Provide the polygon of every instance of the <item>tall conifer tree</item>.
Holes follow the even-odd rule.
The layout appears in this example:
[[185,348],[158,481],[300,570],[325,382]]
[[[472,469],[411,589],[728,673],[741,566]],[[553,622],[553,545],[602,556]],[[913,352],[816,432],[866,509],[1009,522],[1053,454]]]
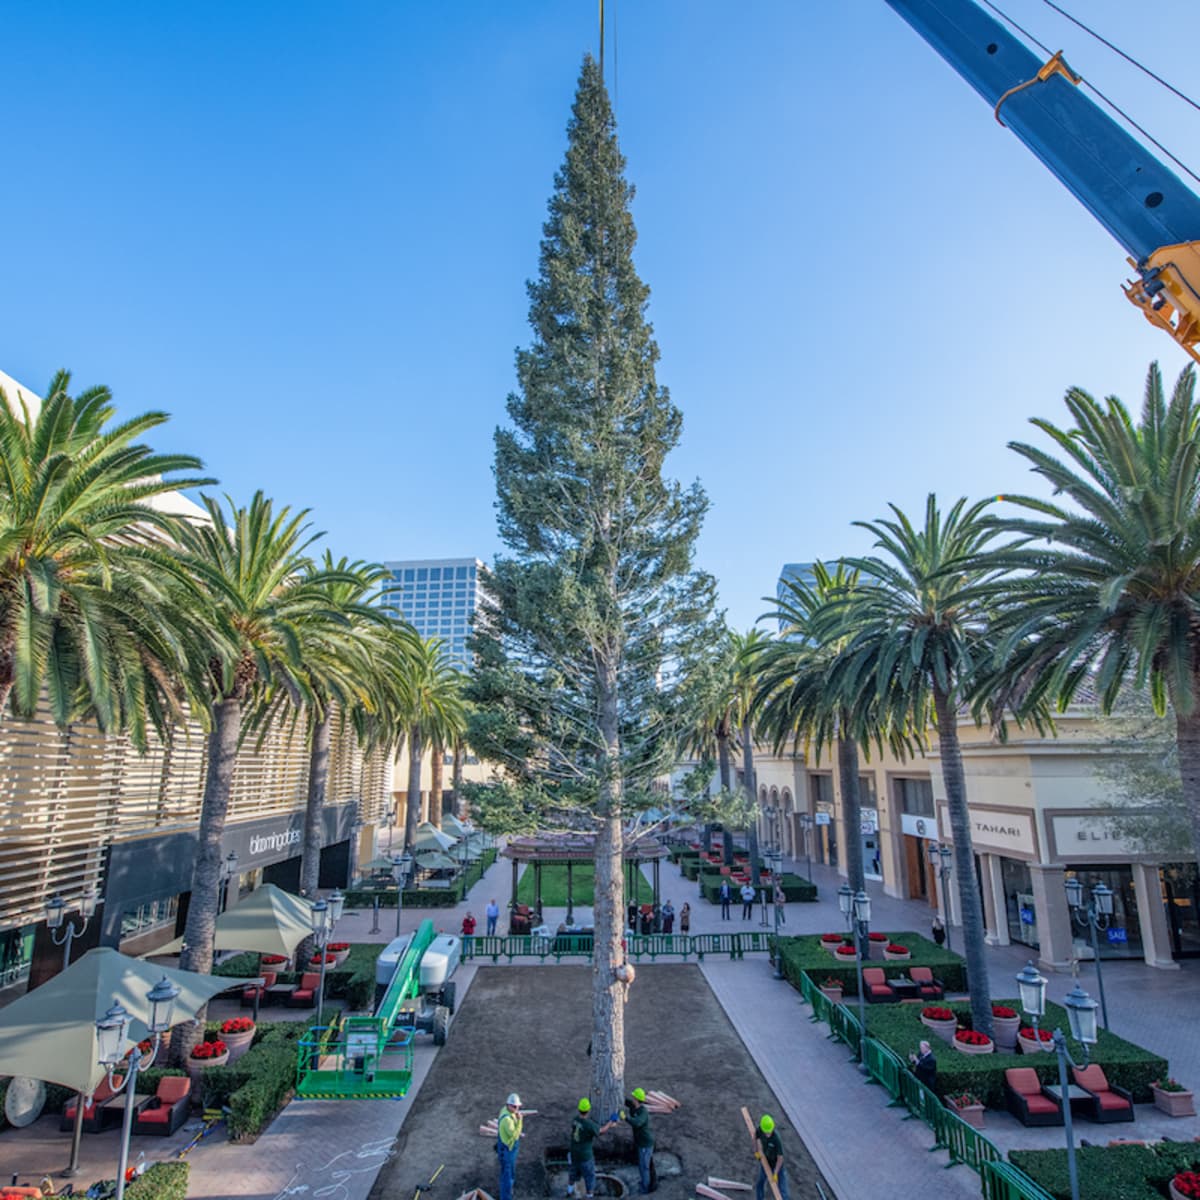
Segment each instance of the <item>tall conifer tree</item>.
[[605,1113],[620,1106],[624,1092],[624,993],[619,979],[624,921],[622,841],[628,819],[653,802],[651,784],[675,760],[685,719],[675,686],[703,642],[714,602],[712,579],[692,569],[693,546],[708,502],[698,483],[686,488],[663,476],[664,459],[680,438],[681,416],[655,378],[658,350],[644,313],[649,293],[633,266],[632,186],[626,182],[612,111],[600,71],[589,55],[585,58],[568,130],[568,150],[549,202],[537,279],[529,284],[532,343],[517,355],[518,390],[506,403],[513,428],[497,430],[495,463],[500,533],[508,549],[486,581],[479,648],[483,693],[507,676],[502,714],[474,745],[507,762],[524,795],[546,796],[566,825],[592,828],[596,833],[593,994],[593,1088]]

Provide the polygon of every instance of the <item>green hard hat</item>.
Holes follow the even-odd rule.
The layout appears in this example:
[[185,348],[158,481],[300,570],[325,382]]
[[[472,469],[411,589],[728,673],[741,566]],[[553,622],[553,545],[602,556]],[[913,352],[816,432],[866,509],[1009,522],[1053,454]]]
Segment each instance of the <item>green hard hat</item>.
[[580,1099],[578,1105],[578,1112],[585,1114],[589,1112],[591,1107],[591,1104],[589,1099],[585,1097]]
[[770,1115],[763,1115],[760,1120],[760,1128],[766,1135],[772,1133],[775,1127],[775,1123],[773,1119]]
[[646,1098],[646,1094],[644,1089],[640,1087],[633,1089],[631,1094],[633,1099],[637,1100],[640,1103],[644,1102]]

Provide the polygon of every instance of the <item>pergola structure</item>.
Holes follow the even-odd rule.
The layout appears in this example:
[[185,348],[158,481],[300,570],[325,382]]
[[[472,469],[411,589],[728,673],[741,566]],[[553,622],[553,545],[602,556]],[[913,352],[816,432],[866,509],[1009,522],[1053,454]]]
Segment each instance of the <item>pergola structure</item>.
[[[509,908],[511,913],[516,907],[519,867],[523,863],[534,870],[535,909],[540,923],[542,912],[542,867],[546,864],[567,864],[567,924],[573,923],[573,865],[594,863],[595,833],[555,833],[511,838],[500,854],[512,860],[512,891]],[[623,843],[622,855],[626,879],[626,895],[636,895],[635,877],[644,862],[652,863],[652,880],[653,902],[657,907],[660,899],[660,863],[669,853],[653,836],[643,836]]]

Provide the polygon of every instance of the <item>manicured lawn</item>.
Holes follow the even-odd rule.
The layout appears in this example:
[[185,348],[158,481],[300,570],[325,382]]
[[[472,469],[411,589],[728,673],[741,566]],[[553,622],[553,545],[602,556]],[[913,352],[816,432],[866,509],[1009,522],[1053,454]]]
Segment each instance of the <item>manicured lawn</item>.
[[[544,907],[565,907],[567,903],[567,868],[565,864],[547,864],[542,869],[542,902]],[[591,862],[572,865],[572,899],[574,904],[590,906],[594,899],[594,866]],[[535,900],[535,876],[532,867],[528,867],[522,875],[518,885],[517,902],[532,905]],[[652,886],[640,871],[635,876],[638,889],[637,903],[651,903],[653,899]],[[669,898],[664,891],[663,899]]]

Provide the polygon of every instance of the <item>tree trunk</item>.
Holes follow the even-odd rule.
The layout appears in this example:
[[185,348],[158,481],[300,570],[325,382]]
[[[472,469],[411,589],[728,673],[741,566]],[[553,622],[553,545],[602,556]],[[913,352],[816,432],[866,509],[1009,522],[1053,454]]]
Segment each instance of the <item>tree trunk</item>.
[[933,691],[941,762],[955,852],[954,870],[963,922],[964,953],[970,993],[972,1022],[976,1030],[992,1036],[992,1002],[985,955],[985,930],[981,901],[977,885],[964,774],[956,720],[956,710],[950,697],[935,685]]
[[853,738],[838,736],[836,746],[845,833],[845,855],[849,886],[856,892],[865,889],[864,868],[862,850],[860,789],[859,784],[859,766],[857,744]]
[[1200,679],[1194,673],[1192,683],[1193,699],[1190,705],[1172,699],[1176,717],[1178,762],[1181,778],[1182,794],[1190,819],[1193,835],[1193,851],[1200,854],[1200,704],[1196,695],[1200,690]]
[[598,700],[603,747],[599,763],[598,825],[594,850],[594,950],[592,966],[592,1093],[601,1115],[623,1109],[625,1093],[624,986],[614,972],[627,961],[621,944],[625,923],[622,829],[622,789],[618,711],[617,672],[610,662],[600,661],[597,668]]
[[[733,780],[730,747],[730,732],[727,718],[723,717],[717,729],[718,762],[722,790],[727,796],[733,793]],[[725,866],[733,866],[733,850],[730,830],[723,827],[723,862]]]
[[431,783],[429,803],[429,820],[437,828],[441,828],[443,811],[442,802],[443,762],[444,750],[442,743],[436,737],[431,744]]
[[753,734],[749,719],[742,722],[743,764],[744,785],[751,800],[751,815],[748,827],[748,848],[751,885],[756,889],[760,886],[761,868],[758,839],[758,826],[759,800],[753,754]]
[[[216,702],[213,711],[213,727],[207,739],[207,767],[198,835],[197,855],[193,873],[191,893],[184,933],[185,947],[180,956],[179,968],[209,975],[213,964],[213,946],[221,885],[222,839],[228,811],[242,719],[241,703],[236,697]],[[196,1022],[186,1022],[176,1027],[171,1040],[170,1061],[177,1065],[185,1060],[191,1049],[201,1039],[207,1008],[206,1004],[196,1013]]]
[[417,828],[420,823],[421,805],[420,785],[423,750],[423,738],[420,726],[414,724],[411,729],[409,740],[409,753],[410,757],[406,806],[404,850],[411,853],[417,834]]
[[[313,728],[310,747],[310,759],[300,886],[301,894],[313,902],[317,898],[323,825],[323,810],[327,787],[332,727],[332,715],[327,711]],[[295,958],[297,969],[310,961],[315,949],[315,938],[309,936],[297,948]]]
[[455,741],[453,753],[452,778],[452,814],[461,821],[467,819],[462,795],[462,783],[464,751],[461,741]]

